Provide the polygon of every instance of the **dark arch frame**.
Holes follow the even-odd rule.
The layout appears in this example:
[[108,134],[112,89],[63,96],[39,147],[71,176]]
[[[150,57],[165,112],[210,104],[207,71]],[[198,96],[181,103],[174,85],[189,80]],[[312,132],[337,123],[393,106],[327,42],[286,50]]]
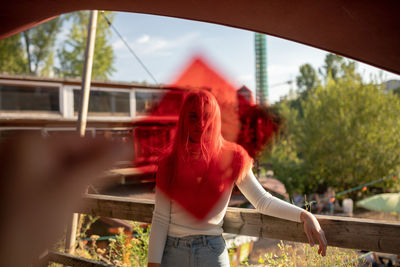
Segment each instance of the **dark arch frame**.
[[122,11],[168,16],[208,22],[240,28],[264,33],[305,44],[349,57],[395,73],[400,74],[400,1],[396,0],[338,0],[330,1],[308,0],[286,1],[278,0],[171,0],[29,0],[3,0],[0,10],[0,40],[34,26],[57,15],[74,11],[92,9]]

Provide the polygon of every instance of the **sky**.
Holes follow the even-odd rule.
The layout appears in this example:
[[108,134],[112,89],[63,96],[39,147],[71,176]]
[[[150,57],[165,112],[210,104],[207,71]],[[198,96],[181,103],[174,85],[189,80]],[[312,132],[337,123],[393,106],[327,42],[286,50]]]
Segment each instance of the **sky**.
[[[255,91],[255,67],[254,32],[214,24],[160,16],[131,13],[116,12],[113,24],[150,71],[159,83],[167,84],[173,81],[188,63],[192,56],[202,54],[226,79],[239,88],[242,84]],[[275,102],[288,93],[290,89],[296,90],[295,82],[290,85],[285,82],[295,79],[302,64],[309,63],[316,69],[322,66],[326,53],[325,51],[271,36],[267,36],[267,54],[269,94],[269,103]],[[116,72],[109,78],[116,81],[153,82],[150,77],[131,54],[117,35],[114,32],[111,41],[115,54],[115,66]],[[400,76],[389,73],[368,65],[360,63],[358,67],[359,72],[368,80],[371,75],[383,75],[384,79],[400,79]]]

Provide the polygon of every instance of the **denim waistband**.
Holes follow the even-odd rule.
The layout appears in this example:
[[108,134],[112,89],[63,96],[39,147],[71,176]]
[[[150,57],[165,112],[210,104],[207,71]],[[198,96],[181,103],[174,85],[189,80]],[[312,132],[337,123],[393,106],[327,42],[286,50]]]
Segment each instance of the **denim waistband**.
[[204,245],[202,246],[207,246],[209,240],[211,240],[217,238],[222,238],[222,235],[193,235],[189,236],[181,237],[176,237],[168,236],[167,239],[167,245],[170,245],[176,247],[187,247],[189,248],[195,246],[199,246]]

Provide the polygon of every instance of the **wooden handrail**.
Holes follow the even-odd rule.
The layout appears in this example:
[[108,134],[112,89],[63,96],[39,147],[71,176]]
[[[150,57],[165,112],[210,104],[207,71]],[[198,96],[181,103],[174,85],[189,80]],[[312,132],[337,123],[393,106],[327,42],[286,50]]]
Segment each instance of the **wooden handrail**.
[[[332,216],[316,215],[326,235],[329,246],[398,254],[400,251],[400,223],[376,220]],[[304,233],[302,224],[273,217],[261,214],[256,211],[251,209],[233,208],[228,208],[224,220],[223,228],[226,233],[240,234],[244,235],[293,241],[307,243],[307,239]],[[151,222],[154,205],[154,201],[150,200],[141,200],[129,198],[98,195],[86,195],[84,198],[84,205],[77,212],[93,215],[107,217],[143,222]]]

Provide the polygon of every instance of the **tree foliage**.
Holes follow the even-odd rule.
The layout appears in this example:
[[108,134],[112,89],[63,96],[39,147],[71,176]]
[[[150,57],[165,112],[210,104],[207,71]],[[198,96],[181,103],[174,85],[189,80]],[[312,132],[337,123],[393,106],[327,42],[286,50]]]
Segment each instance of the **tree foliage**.
[[320,82],[317,73],[313,67],[309,64],[302,64],[299,69],[300,73],[296,78],[296,83],[299,91],[302,92],[308,92],[313,88],[319,85]]
[[[62,48],[58,50],[58,55],[60,66],[57,71],[60,76],[69,77],[81,77],[83,72],[84,56],[86,45],[88,27],[89,17],[89,13],[85,11],[69,14],[66,18],[72,20],[73,22],[72,28],[62,46]],[[116,70],[113,68],[114,54],[112,47],[108,42],[111,36],[111,32],[107,23],[103,16],[99,14],[97,24],[94,55],[92,71],[92,77],[95,79],[107,79]],[[114,14],[110,12],[104,12],[108,19],[112,22]]]
[[[86,47],[87,27],[90,13],[82,11],[61,16],[18,34],[4,40],[0,41],[0,72],[6,72],[12,74],[25,74],[47,76],[51,76],[55,70],[57,75],[65,77],[81,77],[83,72],[84,52]],[[92,70],[92,77],[98,79],[106,79],[116,70],[113,68],[114,54],[112,47],[108,42],[111,36],[111,32],[105,19],[99,15],[97,26],[95,46],[95,52]],[[71,30],[67,35],[60,49],[56,49],[56,41],[63,26],[64,22],[72,19],[72,26]],[[111,22],[114,15],[110,12],[104,12]],[[59,66],[55,67],[55,53],[58,56]]]
[[356,80],[330,80],[326,86],[316,88],[313,96],[302,102],[304,117],[299,123],[298,131],[295,135],[298,152],[303,158],[308,175],[313,178],[310,182],[315,188],[321,185],[332,186],[338,190],[344,190],[387,175],[397,171],[400,165],[400,119],[400,102],[398,98],[383,92],[378,85],[361,83]]
[[6,72],[12,74],[24,74],[48,76],[52,73],[54,62],[55,43],[57,36],[61,29],[63,21],[61,17],[58,17],[51,20],[1,41],[0,42],[0,72]]
[[303,111],[301,106],[301,102],[312,90],[313,89],[320,84],[320,80],[314,68],[309,64],[304,64],[300,66],[299,70],[299,74],[296,78],[298,97],[289,101],[291,107],[297,110],[300,117],[304,116],[303,115]]
[[17,34],[10,37],[0,41],[0,72],[3,72],[11,74],[18,74],[25,73],[27,69],[26,58],[24,54],[24,50],[23,46],[21,42],[21,34]]
[[324,61],[324,65],[319,69],[320,74],[324,77],[326,78],[330,75],[332,79],[336,81],[341,75],[341,68],[344,60],[342,56],[330,53],[328,54],[327,54]]
[[396,88],[393,90],[393,93],[399,96],[400,96],[400,87]]
[[333,79],[336,83],[340,78],[349,79],[354,79],[361,80],[361,76],[356,71],[357,65],[355,61],[347,60],[342,57],[342,56],[330,53],[325,56],[324,64],[319,70],[319,72],[326,83],[328,80]]
[[275,175],[287,186],[288,191],[297,190],[304,193],[323,192],[329,186],[341,191],[393,173],[400,170],[400,105],[400,98],[393,94],[384,92],[379,84],[363,82],[360,75],[356,72],[355,63],[340,60],[340,67],[335,67],[335,77],[328,71],[325,83],[312,88],[309,94],[299,101],[302,113],[300,117],[298,107],[293,107],[289,101],[279,104],[279,109],[287,119],[286,132],[282,135],[273,152],[266,160],[273,163]]
[[299,114],[297,109],[291,107],[288,102],[283,102],[278,105],[278,108],[282,117],[285,118],[280,134],[272,148],[271,154],[264,154],[264,158],[260,162],[270,162],[273,167],[274,175],[285,184],[286,188],[289,193],[296,191],[303,192],[307,191],[307,184],[305,180],[306,175],[304,171],[304,161],[299,157],[294,137],[291,130],[297,128],[297,125]]
[[37,75],[47,76],[51,74],[53,68],[55,47],[55,43],[57,36],[61,29],[63,22],[63,17],[58,17],[37,26],[33,28],[27,30],[22,33],[23,39],[25,43],[25,46],[27,58],[27,68],[30,74]]

